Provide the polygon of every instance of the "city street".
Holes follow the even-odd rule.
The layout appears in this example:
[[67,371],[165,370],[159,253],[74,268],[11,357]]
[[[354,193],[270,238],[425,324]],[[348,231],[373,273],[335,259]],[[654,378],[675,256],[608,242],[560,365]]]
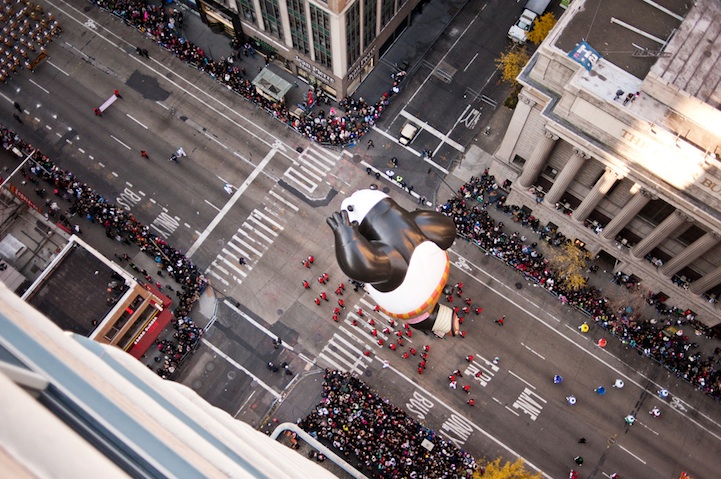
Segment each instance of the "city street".
[[[387,345],[399,331],[362,291],[354,291],[335,261],[333,235],[325,221],[350,193],[373,184],[410,211],[419,206],[419,196],[427,196],[431,208],[447,201],[452,191],[439,178],[455,189],[488,166],[479,158],[463,157],[495,115],[504,118],[506,87],[499,85],[494,60],[506,45],[505,33],[523,7],[505,8],[500,0],[467,3],[428,51],[371,134],[378,146],[368,150],[365,143],[341,150],[326,149],[301,136],[205,74],[188,65],[104,11],[83,0],[41,0],[63,25],[64,33],[49,47],[49,58],[33,73],[25,71],[0,88],[0,112],[9,119],[16,101],[23,107],[22,123],[5,124],[121,208],[125,208],[174,247],[186,252],[212,284],[195,309],[194,321],[208,325],[200,346],[176,378],[214,405],[255,427],[273,430],[272,417],[295,422],[319,399],[322,368],[336,368],[356,373],[384,397],[477,458],[521,458],[547,478],[566,478],[578,454],[585,458],[581,477],[602,479],[617,471],[622,478],[675,478],[684,470],[697,479],[717,475],[721,442],[721,415],[715,402],[651,360],[624,346],[593,323],[585,335],[577,328],[588,319],[468,242],[457,239],[449,254],[452,265],[450,284],[464,283],[463,294],[453,305],[468,297],[483,312],[467,314],[462,327],[468,337],[439,339],[414,330],[394,352]],[[410,194],[383,175],[378,180],[365,169],[385,172],[390,156],[399,156],[398,172],[417,188]],[[88,241],[111,259],[121,246],[103,236],[102,229],[79,219],[84,229],[98,229]],[[401,126],[408,119],[423,127],[408,149],[396,143]],[[331,318],[339,296],[333,293],[343,282],[345,307],[336,322]],[[427,369],[420,376],[417,371],[423,346],[430,346]],[[117,88],[120,94],[99,117],[92,110],[111,98]],[[515,223],[505,231],[519,231],[537,241],[537,235]],[[450,389],[448,376],[459,368],[458,390]],[[424,147],[435,151],[432,159],[423,163],[418,155]],[[287,365],[291,374],[269,370],[268,363]],[[149,59],[136,55],[137,44],[149,49]],[[313,303],[321,292],[326,292],[329,302]],[[629,413],[638,418],[631,427],[623,422]],[[169,162],[179,147],[188,155]],[[658,419],[648,413],[656,405],[663,411]],[[317,282],[322,273],[330,274],[329,285]],[[308,269],[302,263],[311,254],[316,260]],[[658,390],[669,389],[670,398],[660,399]],[[400,59],[403,53],[391,49],[386,55]],[[622,389],[612,388],[616,378],[625,381]],[[606,349],[596,345],[599,338],[608,338]],[[453,168],[463,158],[464,174]],[[565,378],[561,384],[552,383],[554,374]],[[412,347],[419,354],[402,358]],[[493,321],[505,315],[503,327]],[[492,132],[499,143],[503,132]],[[470,384],[469,395],[460,388]]]

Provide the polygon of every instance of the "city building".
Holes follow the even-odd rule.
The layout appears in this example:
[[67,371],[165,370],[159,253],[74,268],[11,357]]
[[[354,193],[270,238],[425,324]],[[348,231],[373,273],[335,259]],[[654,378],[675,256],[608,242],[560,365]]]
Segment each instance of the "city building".
[[513,181],[507,203],[520,205],[551,228],[580,243],[615,272],[622,272],[643,291],[663,294],[667,304],[693,312],[702,323],[713,327],[721,322],[717,300],[721,292],[721,138],[721,5],[716,0],[649,2],[642,0],[574,0],[517,78],[522,88],[517,106],[490,171],[499,179]]
[[314,87],[321,88],[330,96],[339,99],[352,94],[377,63],[380,57],[409,23],[413,9],[425,0],[197,0],[196,6],[205,23],[222,31],[240,42],[249,41],[263,52],[272,55],[275,62],[294,75],[302,78]]
[[164,380],[130,355],[113,346],[96,342],[82,335],[64,331],[10,291],[4,284],[0,284],[0,421],[0,467],[4,477],[23,478],[51,477],[60,479],[97,477],[170,478],[333,478],[337,476],[316,463],[208,403],[185,385]]
[[170,308],[172,300],[162,293],[152,284],[140,285],[135,278],[118,265],[104,257],[96,250],[75,236],[72,236],[47,267],[21,297],[49,318],[61,329],[78,334],[104,344],[115,346],[139,359],[152,346],[154,341],[174,318]]

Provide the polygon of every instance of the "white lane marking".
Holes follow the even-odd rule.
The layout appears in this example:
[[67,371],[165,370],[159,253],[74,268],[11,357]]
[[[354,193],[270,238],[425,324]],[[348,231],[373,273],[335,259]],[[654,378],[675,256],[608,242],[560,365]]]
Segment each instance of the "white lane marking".
[[276,153],[278,151],[274,149],[269,152],[243,183],[236,191],[223,208],[216,216],[186,253],[186,257],[190,258],[204,242],[210,234],[240,198],[250,185],[255,178],[260,174]]
[[131,188],[133,187],[133,184],[127,181],[126,180],[126,185]]
[[151,198],[149,198],[149,200],[151,203],[155,204],[157,203],[155,199]]
[[[48,130],[52,131],[52,127],[49,125],[45,125]],[[39,122],[40,120],[39,118],[35,117],[35,121]]]
[[262,387],[271,394],[278,400],[283,396],[270,387],[270,386],[265,383],[258,377],[253,374],[214,345],[207,340],[208,339],[203,338],[202,340],[203,344],[210,348],[214,352],[220,356],[224,359],[229,363],[247,375],[252,378]]
[[627,449],[619,444],[617,444],[618,447],[645,465],[647,463],[639,457],[631,452]]
[[237,417],[243,409],[253,396],[254,395],[256,391],[252,391],[251,393],[241,405],[237,412],[233,417],[237,419]]
[[158,101],[155,102],[155,103],[163,108],[167,110],[169,110],[169,107],[165,106],[165,105]]
[[222,210],[210,202],[206,199],[204,201],[209,205],[215,209],[219,212]]
[[[252,318],[242,311],[240,310],[227,299],[223,303],[227,306],[232,310],[241,316],[247,321],[261,331],[273,339],[277,339],[278,335],[272,332],[257,322]],[[283,342],[281,347],[294,352],[294,348],[285,342]]]
[[86,153],[85,152],[82,148],[78,148],[78,151],[82,154]]
[[[587,345],[578,343],[571,338],[557,330],[554,325],[547,323],[533,312],[525,308],[513,299],[519,297],[526,300],[524,296],[519,296],[516,291],[509,286],[502,285],[506,291],[504,292],[494,287],[495,284],[502,284],[497,282],[487,285],[482,282],[486,279],[477,277],[477,273],[484,275],[489,279],[494,279],[494,276],[469,260],[465,259],[466,262],[473,265],[476,270],[473,274],[468,275],[469,280],[473,280],[479,283],[483,283],[485,287],[508,302],[524,312],[530,317],[583,352],[589,355],[600,363],[604,365],[628,383],[636,386],[642,390],[646,390],[646,386],[635,380],[623,371],[615,367],[604,359],[593,353],[591,349],[587,349]],[[682,411],[676,408],[671,408],[672,410],[681,415],[704,431],[711,435],[715,438],[721,440],[721,436],[700,423],[694,418]],[[624,367],[631,370],[650,384],[659,389],[663,389],[663,387],[642,373],[623,363]],[[708,421],[716,426],[721,426],[718,422],[704,413],[695,409],[693,409],[695,415],[702,416]],[[449,248],[448,252],[461,257],[455,250]],[[601,351],[606,352],[602,348]]]
[[46,60],[46,64],[47,63],[50,65],[55,68],[66,76],[70,76],[69,74],[53,63],[49,60]]
[[510,412],[517,416],[520,416],[520,414],[507,406],[504,406],[506,410],[507,409]]
[[138,120],[129,114],[126,114],[128,118],[129,118],[135,122],[142,127],[146,129],[148,129],[148,127]]
[[426,122],[415,116],[405,110],[400,111],[400,115],[405,117],[410,120],[415,124],[421,126],[423,130],[427,131],[439,139],[444,143],[446,143],[460,152],[464,152],[465,148],[461,145],[436,129]]
[[473,57],[468,63],[464,69],[463,72],[466,72],[467,70],[473,62],[474,62],[478,55],[478,53],[476,53]]
[[112,171],[114,172],[111,172],[112,175],[116,177],[120,177],[119,176],[116,172]]
[[[382,135],[395,142],[413,154],[414,156],[418,157],[422,156],[420,152],[408,146],[401,145],[397,138],[384,131],[380,129],[373,125],[372,129],[376,132]],[[430,159],[429,159],[423,154],[422,161],[426,162],[445,174],[449,174],[449,171]]]
[[114,140],[129,150],[131,150],[131,147],[126,144],[116,137],[114,135],[110,135]]
[[48,94],[50,93],[49,90],[46,89],[41,86],[36,82],[32,79],[29,79],[30,82],[35,85],[35,86],[43,91]]
[[528,386],[535,390],[537,388],[534,386],[530,383],[522,378],[518,375],[514,373],[510,370],[508,370],[509,374],[510,374],[515,377],[519,380],[524,383]]
[[540,354],[528,346],[523,343],[520,344],[523,346],[529,351],[537,356],[543,360],[545,360],[545,357]]

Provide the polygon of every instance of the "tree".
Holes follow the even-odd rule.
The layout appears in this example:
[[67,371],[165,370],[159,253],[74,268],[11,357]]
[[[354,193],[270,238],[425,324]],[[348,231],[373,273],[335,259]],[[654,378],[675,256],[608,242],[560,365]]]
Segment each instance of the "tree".
[[566,241],[559,249],[552,250],[550,256],[551,265],[562,279],[565,286],[572,290],[578,290],[586,285],[586,279],[584,275],[586,271],[587,265],[592,256],[590,253],[580,248],[570,241]]
[[525,48],[521,46],[515,45],[504,52],[495,61],[501,73],[501,79],[506,82],[517,83],[516,79],[525,65],[529,61],[530,57]]
[[527,39],[537,45],[539,45],[546,37],[557,21],[552,12],[549,12],[535,19],[533,27],[527,35]]
[[523,460],[519,458],[513,463],[507,462],[501,466],[501,457],[487,463],[482,467],[485,469],[485,473],[481,473],[480,470],[474,473],[473,479],[541,479],[541,473],[532,473],[525,469]]

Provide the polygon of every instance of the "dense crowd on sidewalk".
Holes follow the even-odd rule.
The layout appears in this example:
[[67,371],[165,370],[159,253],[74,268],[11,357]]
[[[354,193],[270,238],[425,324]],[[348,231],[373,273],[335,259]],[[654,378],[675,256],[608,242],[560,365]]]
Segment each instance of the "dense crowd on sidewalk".
[[[155,261],[157,272],[149,272],[133,267],[139,275],[138,281],[142,284],[154,282],[154,274],[159,278],[171,277],[180,287],[174,290],[177,298],[177,307],[173,310],[177,332],[173,354],[187,350],[188,339],[197,332],[187,316],[207,284],[206,280],[196,267],[180,250],[173,248],[152,232],[148,226],[141,223],[129,212],[111,203],[72,173],[61,169],[48,157],[18,136],[14,131],[0,125],[0,139],[5,150],[17,149],[24,157],[32,153],[32,167],[20,169],[24,180],[36,186],[35,190],[40,196],[51,195],[41,207],[47,219],[66,225],[79,226],[77,219],[82,218],[105,229],[106,235],[114,240],[128,244],[134,244]],[[58,205],[64,204],[62,200],[70,204],[66,211]],[[129,259],[123,256],[115,256],[122,262]],[[80,227],[73,229],[80,234]],[[162,288],[159,280],[156,284]]]
[[382,478],[408,478],[412,479],[431,478],[471,478],[477,466],[474,458],[450,442],[445,440],[410,417],[402,410],[379,396],[361,380],[346,372],[325,370],[322,400],[307,417],[300,421],[299,426],[332,449],[339,455],[369,477]]
[[[705,357],[699,352],[692,352],[699,345],[691,341],[687,335],[674,333],[669,327],[676,328],[687,326],[710,334],[709,328],[703,328],[690,311],[678,310],[677,314],[667,314],[665,319],[644,319],[640,313],[627,306],[612,307],[608,298],[592,285],[575,290],[564,283],[564,278],[555,271],[551,262],[542,254],[537,244],[523,234],[506,232],[504,222],[497,222],[490,215],[488,209],[494,207],[507,215],[510,219],[530,228],[540,239],[552,246],[559,246],[568,241],[560,232],[541,227],[533,216],[523,214],[519,208],[505,204],[505,197],[498,193],[499,187],[487,170],[479,177],[473,177],[459,189],[456,195],[440,206],[439,211],[453,218],[459,236],[474,243],[490,255],[494,256],[559,298],[563,302],[579,309],[626,344],[637,349],[641,353],[658,361],[677,375],[716,399],[721,399],[721,372],[718,368],[718,358],[712,355]],[[717,347],[715,355],[721,355]]]
[[[215,60],[207,56],[202,48],[195,45],[182,36],[181,29],[183,22],[182,12],[168,7],[152,4],[146,0],[91,0],[97,5],[109,11],[153,39],[164,48],[170,51],[180,59],[192,65],[268,112],[275,118],[312,140],[325,145],[344,146],[357,142],[377,120],[393,95],[399,92],[399,84],[404,77],[403,72],[393,76],[391,86],[377,102],[371,104],[361,99],[346,98],[339,103],[345,114],[338,114],[333,107],[327,114],[323,109],[317,112],[300,115],[293,115],[288,105],[281,101],[271,100],[259,93],[243,67],[239,66],[242,57],[240,52]],[[245,54],[255,55],[255,51],[249,43],[243,49]],[[318,90],[314,93],[316,99],[323,94]],[[144,51],[138,47],[139,53]]]

